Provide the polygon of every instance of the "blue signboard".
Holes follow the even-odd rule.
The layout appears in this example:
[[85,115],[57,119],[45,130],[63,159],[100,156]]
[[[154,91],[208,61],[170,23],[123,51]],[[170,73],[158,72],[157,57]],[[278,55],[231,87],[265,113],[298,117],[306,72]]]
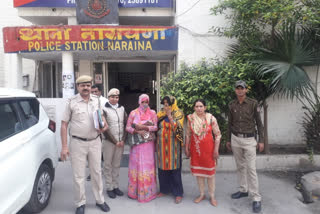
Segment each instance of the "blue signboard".
[[173,0],[118,0],[119,2],[119,7],[133,8],[140,7],[157,7],[168,8],[172,8],[173,6]]
[[14,7],[75,7],[76,1],[77,0],[14,0]]
[[[76,7],[76,0],[14,0],[14,7]],[[143,8],[147,7],[162,8],[172,8],[173,6],[173,0],[118,0],[118,6],[124,8]],[[104,1],[102,0],[87,0],[90,1]]]

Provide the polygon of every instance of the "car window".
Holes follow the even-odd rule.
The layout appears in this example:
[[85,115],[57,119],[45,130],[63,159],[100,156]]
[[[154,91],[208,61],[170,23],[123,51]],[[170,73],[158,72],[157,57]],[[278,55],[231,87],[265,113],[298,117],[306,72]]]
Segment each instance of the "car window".
[[23,114],[23,116],[25,120],[26,128],[28,128],[34,125],[38,122],[39,118],[39,102],[35,99],[32,99],[28,100],[18,101],[18,103],[21,107]]
[[1,141],[21,131],[22,130],[22,126],[12,105],[8,103],[0,103],[0,141]]

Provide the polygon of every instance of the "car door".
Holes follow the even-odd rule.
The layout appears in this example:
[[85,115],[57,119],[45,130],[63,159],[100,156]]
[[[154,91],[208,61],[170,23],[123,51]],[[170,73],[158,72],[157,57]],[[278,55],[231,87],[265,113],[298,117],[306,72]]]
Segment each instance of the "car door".
[[15,99],[1,99],[0,103],[0,167],[1,171],[0,176],[0,198],[1,204],[0,209],[0,213],[13,213],[23,206],[28,200],[28,194],[26,190],[29,182],[28,175],[30,164],[28,161],[28,154],[24,152],[24,144],[29,140],[28,134],[24,131],[24,127],[18,112]]

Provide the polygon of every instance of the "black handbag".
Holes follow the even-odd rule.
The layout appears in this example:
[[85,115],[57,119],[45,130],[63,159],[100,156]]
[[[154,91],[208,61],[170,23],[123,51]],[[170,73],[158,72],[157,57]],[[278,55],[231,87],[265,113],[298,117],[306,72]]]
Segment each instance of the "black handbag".
[[154,133],[146,132],[145,136],[143,137],[139,134],[134,134],[128,133],[126,140],[126,143],[130,145],[131,146],[133,146],[148,142],[152,141],[156,138],[155,137]]
[[147,142],[147,140],[143,138],[140,134],[134,134],[128,133],[126,140],[126,143],[130,145],[131,146],[133,146],[141,144]]

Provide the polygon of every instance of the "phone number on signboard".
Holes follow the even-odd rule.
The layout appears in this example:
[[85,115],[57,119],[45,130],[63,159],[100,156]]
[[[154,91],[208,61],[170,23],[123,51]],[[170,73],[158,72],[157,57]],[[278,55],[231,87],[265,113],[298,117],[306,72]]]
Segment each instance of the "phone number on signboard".
[[119,2],[120,3],[125,5],[126,3],[131,4],[156,4],[160,1],[158,0],[118,0]]

